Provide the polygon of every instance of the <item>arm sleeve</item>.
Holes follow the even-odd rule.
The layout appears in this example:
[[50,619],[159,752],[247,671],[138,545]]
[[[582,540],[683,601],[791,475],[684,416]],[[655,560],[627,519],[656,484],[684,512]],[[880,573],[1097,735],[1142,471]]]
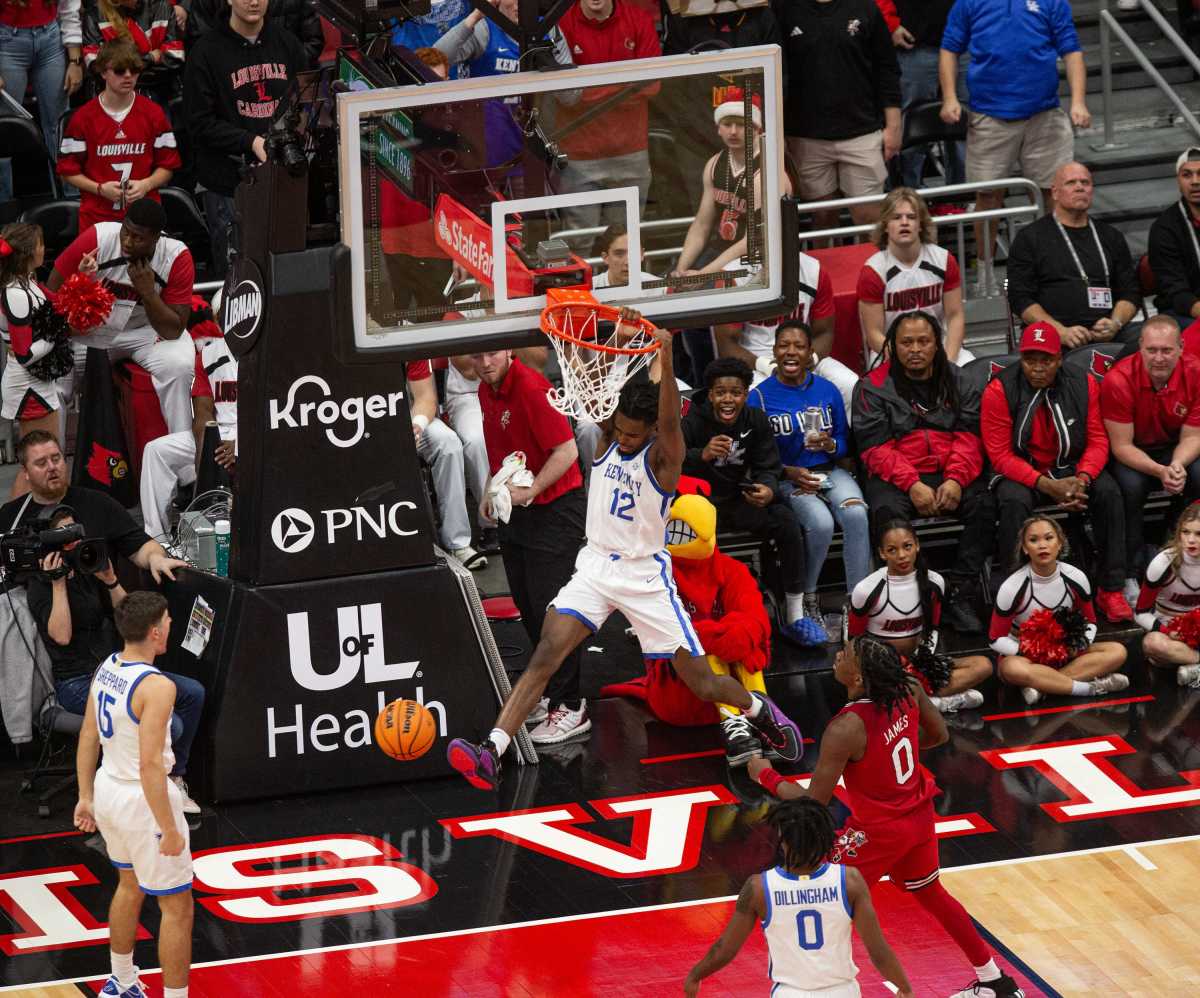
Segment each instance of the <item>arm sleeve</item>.
[[970,39],[969,19],[967,9],[967,0],[956,0],[949,13],[941,42],[941,48],[955,54],[960,54],[965,51]]
[[777,493],[783,475],[782,466],[777,443],[766,416],[763,412],[760,424],[754,427],[753,450],[749,456],[750,476],[753,481],[767,486]]
[[1084,375],[1088,380],[1087,445],[1076,469],[1086,473],[1094,480],[1103,470],[1108,459],[1110,446],[1108,437],[1103,425],[1100,402],[1100,387],[1096,379],[1088,375]]
[[213,398],[213,393],[207,372],[204,367],[201,355],[197,352],[191,391],[191,398]]
[[843,400],[839,391],[834,387],[829,394],[829,403],[832,413],[832,434],[836,442],[836,450],[831,456],[831,460],[839,460],[847,456],[850,451],[850,429],[847,419]]
[[1011,608],[1002,611],[998,600],[993,610],[989,626],[989,643],[991,648],[999,654],[1006,656],[1016,655],[1019,650],[1019,641],[1012,636],[1013,624],[1013,614]]
[[1073,52],[1079,52],[1081,48],[1074,23],[1070,4],[1064,0],[1052,0],[1050,16],[1050,26],[1054,45],[1060,57]]
[[155,169],[162,168],[174,171],[180,168],[182,164],[175,135],[165,113],[157,105],[153,105],[156,113],[156,128],[157,132],[153,150],[153,165]]
[[[891,31],[878,7],[872,13],[872,42],[874,66],[874,77],[877,105],[881,113],[884,108],[900,108],[901,102],[900,71],[895,49],[891,37]],[[900,22],[897,16],[897,27]]]
[[185,56],[183,41],[180,30],[174,15],[173,4],[167,0],[160,0],[161,15],[157,16],[156,21],[160,17],[165,20],[160,46],[162,52],[171,65],[181,65]]
[[103,511],[103,520],[106,526],[105,537],[110,546],[125,558],[129,558],[151,539],[136,523],[125,509],[114,499],[106,493],[96,493],[96,501],[106,507]]
[[919,480],[919,474],[912,463],[900,450],[898,443],[891,436],[890,426],[884,414],[871,405],[869,393],[863,390],[865,381],[860,381],[854,389],[853,402],[854,417],[852,427],[863,465],[869,473],[886,481],[905,491]]
[[194,279],[194,264],[190,251],[185,249],[177,256],[172,265],[166,285],[161,293],[161,297],[164,303],[170,305],[186,305],[190,307],[192,299]]
[[883,280],[873,267],[864,264],[860,272],[856,288],[856,297],[861,301],[877,304],[882,304],[884,299],[885,287]]
[[707,442],[707,438],[701,439],[704,433],[704,429],[694,408],[689,413],[685,414],[681,422],[681,426],[686,448],[684,467],[688,472],[696,477],[707,479],[708,475],[708,468],[702,457],[703,448]]
[[99,13],[97,4],[90,4],[82,16],[82,46],[85,65],[90,66],[94,60],[103,41],[98,21]]
[[1018,233],[1010,248],[1007,266],[1008,298],[1011,311],[1019,318],[1027,308],[1037,302],[1037,268],[1035,239],[1032,226],[1027,226]]
[[542,391],[532,391],[526,396],[524,406],[534,437],[542,448],[548,452],[572,439],[573,432],[567,417],[553,408]]
[[875,0],[876,4],[883,18],[888,29],[889,33],[894,32],[897,28],[901,26],[901,20],[893,0]]
[[981,434],[987,457],[998,474],[1034,489],[1040,474],[1031,464],[1017,455],[1012,448],[1012,420],[1002,386],[998,380],[994,380],[983,392],[981,419]]
[[1106,226],[1105,231],[1107,235],[1113,270],[1112,276],[1114,301],[1128,301],[1140,309],[1141,303],[1141,293],[1128,243],[1120,231]]
[[83,126],[84,117],[77,109],[69,116],[63,131],[56,168],[56,172],[61,176],[76,176],[84,173],[84,167],[87,156],[87,139]]
[[473,26],[468,26],[465,19],[452,27],[437,40],[433,46],[444,54],[452,65],[470,61],[486,50],[489,37],[488,20],[484,18]]
[[827,318],[835,315],[835,309],[832,285],[832,281],[826,269],[821,268],[818,278],[817,291],[812,304],[809,317],[810,322],[816,320]]
[[82,45],[81,10],[81,0],[59,0],[58,7],[58,19],[63,45]]
[[54,268],[64,279],[77,272],[79,264],[83,255],[97,248],[97,239],[94,227],[90,227],[85,230],[55,258]]
[[961,288],[962,284],[960,267],[957,260],[953,254],[948,254],[946,272],[944,283],[944,291],[951,291]]
[[237,156],[252,154],[254,135],[222,117],[223,101],[212,74],[207,58],[207,49],[202,47],[198,53],[202,58],[192,58],[187,61],[184,79],[184,100],[189,112],[188,120],[193,147],[203,146],[214,152]]
[[1121,424],[1132,424],[1134,420],[1133,403],[1133,395],[1130,384],[1124,375],[1124,369],[1117,371],[1110,371],[1100,386],[1100,406],[1102,419]]
[[[1150,266],[1159,289],[1158,300],[1169,303],[1169,309],[1180,315],[1188,316],[1198,298],[1191,288],[1188,278],[1188,268],[1184,262],[1194,251],[1189,239],[1180,237],[1175,225],[1168,222],[1165,217],[1160,217],[1153,225],[1149,233],[1148,248]],[[1167,211],[1176,212],[1175,206]],[[1186,230],[1181,235],[1186,238]]]

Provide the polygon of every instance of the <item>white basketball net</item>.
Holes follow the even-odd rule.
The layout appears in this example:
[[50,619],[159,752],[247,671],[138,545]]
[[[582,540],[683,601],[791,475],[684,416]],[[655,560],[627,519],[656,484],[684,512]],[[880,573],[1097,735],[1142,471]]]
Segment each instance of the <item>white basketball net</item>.
[[637,349],[648,345],[654,338],[639,328],[632,338],[626,339],[634,324],[625,324],[620,327],[622,337],[619,341],[617,325],[605,336],[609,322],[598,325],[595,309],[585,306],[574,306],[556,311],[555,324],[560,331],[588,342],[581,344],[564,337],[549,335],[557,356],[561,372],[562,388],[551,388],[546,395],[554,409],[567,416],[599,423],[610,417],[615,410],[621,389],[628,379],[650,363],[655,351],[632,354],[597,349],[597,345]]

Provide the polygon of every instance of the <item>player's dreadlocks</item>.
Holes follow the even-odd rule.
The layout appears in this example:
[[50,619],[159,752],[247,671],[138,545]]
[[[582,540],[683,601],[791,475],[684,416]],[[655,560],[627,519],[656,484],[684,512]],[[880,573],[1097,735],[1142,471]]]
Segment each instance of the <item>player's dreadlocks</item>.
[[908,674],[896,649],[889,644],[869,635],[862,635],[854,640],[853,647],[865,685],[867,696],[890,716],[912,697]]
[[935,390],[933,397],[938,405],[956,412],[960,409],[959,393],[953,371],[954,367],[945,351],[943,330],[936,317],[926,311],[914,311],[901,314],[892,322],[886,334],[883,356],[893,359],[893,379],[897,392],[906,403],[913,404],[914,399],[908,389],[909,381],[896,359],[896,339],[900,325],[907,320],[921,320],[927,323],[935,337],[936,351],[932,364],[931,381]]
[[639,383],[627,382],[621,390],[616,411],[628,418],[638,420],[650,425],[657,422],[659,393],[658,386],[650,383]]
[[767,822],[777,835],[776,865],[813,868],[820,865],[833,848],[836,836],[836,828],[832,812],[828,807],[811,798],[803,797],[779,802],[768,813]]

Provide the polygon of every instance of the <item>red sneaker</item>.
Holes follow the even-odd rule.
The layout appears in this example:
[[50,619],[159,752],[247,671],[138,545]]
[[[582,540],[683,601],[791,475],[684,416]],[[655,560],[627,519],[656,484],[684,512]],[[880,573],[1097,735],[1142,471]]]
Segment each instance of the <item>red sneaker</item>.
[[1116,623],[1130,622],[1134,619],[1131,608],[1120,591],[1098,590],[1095,602],[1098,609],[1109,622]]

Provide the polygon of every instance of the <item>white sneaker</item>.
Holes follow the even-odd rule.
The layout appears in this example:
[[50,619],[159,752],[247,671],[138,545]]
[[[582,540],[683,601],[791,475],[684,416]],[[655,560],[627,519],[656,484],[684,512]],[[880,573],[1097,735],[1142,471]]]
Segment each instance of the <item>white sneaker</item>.
[[549,712],[545,720],[530,732],[530,738],[535,745],[553,745],[584,736],[591,730],[591,722],[586,710],[586,700],[581,700],[580,708],[574,711],[560,705]]
[[984,700],[982,693],[977,690],[968,690],[961,693],[940,697],[930,697],[931,702],[941,713],[952,713],[966,709],[973,709],[981,706]]
[[1027,705],[1032,706],[1039,702],[1042,698],[1042,693],[1031,687],[1025,687],[1021,689],[1021,694]]
[[1177,671],[1177,681],[1180,686],[1187,687],[1194,689],[1200,689],[1200,664],[1180,666]]
[[189,795],[187,784],[181,776],[173,776],[169,779],[180,791],[182,798],[182,809],[185,814],[201,814],[201,808]]
[[1126,690],[1130,684],[1128,677],[1119,673],[1113,673],[1107,676],[1094,680],[1090,683],[1093,695],[1101,695],[1116,691]]
[[1140,595],[1140,585],[1136,579],[1132,578],[1126,578],[1122,592],[1125,599],[1132,607],[1136,607],[1137,602]]
[[486,556],[469,545],[461,548],[456,549],[452,552],[453,556],[469,570],[473,571],[485,569],[488,565],[488,560]]
[[525,725],[531,728],[541,724],[547,717],[549,710],[549,697],[541,697],[535,707],[526,719]]

